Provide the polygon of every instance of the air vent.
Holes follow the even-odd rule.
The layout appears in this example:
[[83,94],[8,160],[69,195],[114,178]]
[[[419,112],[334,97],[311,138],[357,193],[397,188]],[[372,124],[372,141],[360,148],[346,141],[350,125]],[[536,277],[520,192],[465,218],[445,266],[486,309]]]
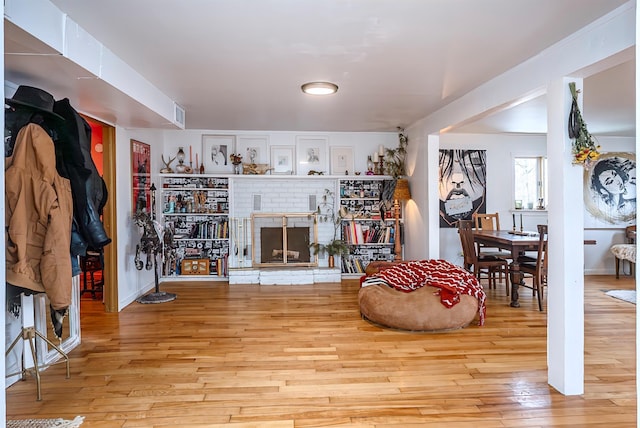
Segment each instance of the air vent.
[[174,104],[174,123],[180,127],[182,129],[186,128],[185,127],[185,111],[182,107],[175,103]]
[[253,197],[253,211],[261,211],[261,195],[257,194],[254,194]]

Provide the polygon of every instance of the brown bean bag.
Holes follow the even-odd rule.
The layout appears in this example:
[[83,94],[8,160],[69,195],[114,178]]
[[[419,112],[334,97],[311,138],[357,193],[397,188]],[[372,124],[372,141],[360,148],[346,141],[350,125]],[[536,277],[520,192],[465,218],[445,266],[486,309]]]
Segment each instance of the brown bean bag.
[[361,314],[370,321],[388,327],[406,330],[419,331],[443,331],[463,328],[470,324],[478,313],[478,299],[469,295],[461,295],[459,302],[449,309],[442,304],[436,287],[426,286],[409,293],[397,290],[384,285],[373,285],[361,288],[358,297]]
[[[472,322],[478,313],[478,301],[475,297],[468,295],[460,295],[460,302],[450,308],[443,305],[438,294],[439,288],[426,286],[409,293],[392,288],[385,285],[374,285],[361,288],[358,297],[361,314],[369,320],[380,325],[393,328],[416,331],[443,331],[464,328]],[[373,261],[367,267],[365,272],[366,276],[373,275],[381,270],[393,267],[408,261]]]

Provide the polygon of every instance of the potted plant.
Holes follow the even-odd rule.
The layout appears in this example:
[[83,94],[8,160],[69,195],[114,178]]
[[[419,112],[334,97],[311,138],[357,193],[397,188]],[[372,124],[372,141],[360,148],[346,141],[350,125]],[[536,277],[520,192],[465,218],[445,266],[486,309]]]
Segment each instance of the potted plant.
[[322,197],[322,202],[318,205],[316,213],[319,222],[331,223],[333,227],[333,239],[327,243],[314,242],[309,245],[314,255],[319,255],[328,254],[328,263],[330,268],[335,267],[335,256],[340,256],[349,254],[349,246],[341,239],[338,236],[342,221],[344,217],[340,212],[336,212],[334,207],[335,201],[335,194],[326,188]]
[[385,152],[385,167],[387,175],[391,176],[396,180],[402,177],[406,176],[406,159],[408,140],[402,128],[398,127],[399,135],[399,146],[394,149],[387,148]]

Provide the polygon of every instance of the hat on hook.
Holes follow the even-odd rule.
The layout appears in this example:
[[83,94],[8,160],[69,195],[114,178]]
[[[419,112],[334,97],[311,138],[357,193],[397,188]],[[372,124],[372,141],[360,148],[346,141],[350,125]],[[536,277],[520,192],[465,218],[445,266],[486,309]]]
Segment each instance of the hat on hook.
[[16,107],[18,106],[25,107],[45,113],[49,116],[58,120],[64,121],[64,118],[53,111],[54,103],[55,101],[53,96],[47,92],[41,89],[29,86],[21,85],[17,89],[12,98],[6,98],[5,101],[9,106]]

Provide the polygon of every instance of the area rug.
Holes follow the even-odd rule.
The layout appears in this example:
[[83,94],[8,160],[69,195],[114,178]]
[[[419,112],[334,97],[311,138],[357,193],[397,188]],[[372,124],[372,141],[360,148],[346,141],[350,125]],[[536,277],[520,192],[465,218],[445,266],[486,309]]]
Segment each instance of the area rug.
[[636,304],[636,290],[610,290],[605,293],[605,294],[618,299],[635,304]]
[[81,426],[84,420],[84,416],[78,416],[71,420],[65,420],[61,418],[55,419],[37,419],[15,420],[9,420],[5,423],[7,428],[76,428]]

